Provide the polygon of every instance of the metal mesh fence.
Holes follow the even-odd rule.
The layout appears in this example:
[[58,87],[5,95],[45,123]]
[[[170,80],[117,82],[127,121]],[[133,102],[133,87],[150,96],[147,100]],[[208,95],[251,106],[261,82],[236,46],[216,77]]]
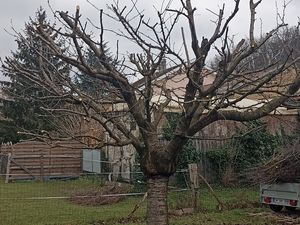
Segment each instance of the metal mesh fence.
[[[143,224],[145,215],[146,200],[144,201],[146,190],[146,184],[141,172],[131,172],[132,181],[128,182],[123,180],[109,181],[110,173],[102,173],[98,174],[88,173],[83,173],[76,177],[70,175],[63,178],[56,178],[44,180],[37,179],[13,180],[6,184],[4,178],[0,178],[0,225],[33,225],[58,224],[78,225],[89,224],[123,224],[126,219],[129,224]],[[188,184],[178,184],[176,176],[170,179],[169,187],[170,193],[174,195],[187,194],[189,189]],[[188,176],[187,171],[178,171],[177,175]]]

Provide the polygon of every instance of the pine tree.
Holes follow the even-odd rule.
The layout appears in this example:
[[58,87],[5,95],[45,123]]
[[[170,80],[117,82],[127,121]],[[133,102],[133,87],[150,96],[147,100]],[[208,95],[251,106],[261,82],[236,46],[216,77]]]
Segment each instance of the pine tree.
[[[112,86],[108,83],[100,80],[96,78],[91,77],[83,73],[79,73],[76,77],[76,83],[77,85],[81,90],[89,95],[101,100],[104,96],[107,100],[107,96],[109,92],[110,94],[110,89],[112,89]],[[86,63],[92,68],[103,68],[103,62],[108,62],[112,64],[112,65],[116,65],[118,62],[109,55],[109,48],[108,50],[104,44],[104,54],[103,54],[101,59],[97,58],[91,50],[87,50],[85,55]]]
[[[9,141],[16,142],[20,140],[28,138],[28,136],[19,134],[19,131],[37,132],[43,130],[49,130],[53,129],[53,125],[51,121],[51,115],[45,116],[45,112],[40,107],[47,107],[54,104],[59,104],[55,100],[43,99],[46,94],[46,90],[43,90],[35,85],[34,81],[14,73],[4,73],[5,76],[9,77],[10,81],[8,82],[2,82],[2,87],[3,93],[7,98],[3,100],[2,113],[5,119],[0,122],[0,141],[5,142]],[[52,28],[55,26],[49,26],[50,22],[47,21],[47,17],[45,11],[41,8],[37,11],[35,19],[30,18],[29,22],[25,24],[24,34],[16,40],[18,46],[16,51],[12,53],[14,58],[20,65],[42,71],[43,67],[43,71],[47,71],[47,75],[41,74],[42,79],[53,79],[57,79],[58,85],[60,76],[56,76],[57,73],[69,76],[69,66],[53,55],[51,49],[44,45],[35,31],[33,25],[39,25]],[[55,29],[49,29],[48,32],[54,40],[57,38]],[[64,42],[61,40],[61,46],[64,46]],[[52,73],[52,77],[48,75]]]

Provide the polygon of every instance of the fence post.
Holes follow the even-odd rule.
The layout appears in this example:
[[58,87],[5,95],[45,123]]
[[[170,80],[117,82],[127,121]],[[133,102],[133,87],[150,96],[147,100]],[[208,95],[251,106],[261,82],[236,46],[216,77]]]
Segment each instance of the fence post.
[[199,186],[198,168],[198,165],[195,163],[191,164],[188,164],[190,179],[192,191],[193,197],[193,206],[195,210],[196,210],[198,206],[197,203],[197,198]]
[[8,183],[9,181],[10,171],[11,159],[11,155],[13,154],[9,153],[8,154],[7,162],[6,169],[6,174],[5,183]]
[[41,152],[40,155],[40,181],[44,181],[44,159],[43,150],[39,151]]

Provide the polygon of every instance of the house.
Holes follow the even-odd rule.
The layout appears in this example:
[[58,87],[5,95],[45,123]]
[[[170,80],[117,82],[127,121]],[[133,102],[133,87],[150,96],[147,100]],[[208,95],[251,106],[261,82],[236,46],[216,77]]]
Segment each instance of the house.
[[[165,94],[163,90],[167,89],[171,91],[172,100],[164,110],[166,112],[175,112],[179,113],[182,112],[182,104],[186,85],[188,81],[186,74],[182,72],[180,68],[177,71],[173,70],[166,73],[162,73],[154,78],[152,82],[153,88],[153,96],[151,101],[154,105],[163,102],[166,98]],[[290,107],[283,106],[278,108],[262,119],[266,124],[268,130],[272,133],[279,133],[283,132],[286,134],[292,134],[296,128],[298,123],[298,103]],[[268,86],[273,90],[266,94],[261,95],[256,93],[250,95],[235,104],[235,109],[242,110],[243,108],[247,109],[251,109],[259,107],[265,102],[269,101],[279,93],[287,85],[288,85],[295,76],[293,70],[289,70],[284,73],[288,73],[289,79],[283,79],[287,74],[280,75]],[[241,126],[238,122],[230,121],[218,121],[211,124],[202,130],[196,135],[204,139],[207,138],[209,139],[214,138],[219,139],[231,137],[236,134],[237,129]],[[216,73],[212,70],[208,68],[205,68],[202,73],[204,90],[210,87],[216,78]],[[143,90],[146,81],[144,77],[132,84],[138,89]],[[224,87],[220,88],[219,92],[223,92],[225,88],[229,88],[234,83],[227,83]],[[229,98],[228,101],[232,101],[239,97],[236,93]],[[164,118],[161,122],[158,132],[162,132],[161,128],[165,122]],[[233,109],[231,105],[227,110]],[[291,100],[295,103],[295,99]]]

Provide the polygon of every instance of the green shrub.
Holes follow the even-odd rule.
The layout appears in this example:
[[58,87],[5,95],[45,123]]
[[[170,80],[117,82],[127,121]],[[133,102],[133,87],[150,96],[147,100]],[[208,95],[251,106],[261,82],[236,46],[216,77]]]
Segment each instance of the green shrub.
[[281,131],[281,135],[274,135],[267,131],[265,124],[259,121],[254,121],[245,123],[244,122],[245,128],[239,130],[235,138],[224,146],[214,150],[207,152],[206,156],[209,161],[212,168],[214,172],[215,171],[217,179],[223,181],[224,175],[226,175],[227,170],[232,169],[236,174],[241,173],[246,170],[267,161],[273,156],[280,145],[284,144],[287,139],[292,137],[286,135],[282,135],[285,133]]
[[[192,141],[188,139],[188,141],[184,146],[182,152],[179,154],[178,159],[177,166],[177,170],[183,170],[188,168],[188,164],[193,163],[198,163],[201,159],[201,152],[197,151],[197,150],[193,145]],[[163,138],[170,141],[174,134],[175,129],[180,115],[177,113],[166,113],[165,115],[168,121],[164,124],[163,129]],[[176,185],[180,187],[186,187],[187,183],[190,180],[187,178],[188,174],[186,173],[181,173],[183,172],[175,174],[176,180]]]
[[[246,124],[247,130],[253,131],[240,136],[239,138],[235,140],[236,151],[234,160],[235,164],[235,170],[239,172],[257,165],[268,160],[274,155],[276,150],[279,146],[281,141],[280,140],[280,136],[271,134],[266,129],[266,125],[259,121],[253,121],[255,122],[250,122]],[[245,133],[245,131],[240,131],[240,134]]]
[[212,170],[214,173],[215,178],[220,181],[223,177],[223,175],[228,167],[230,166],[231,162],[231,152],[229,148],[226,148],[229,146],[224,146],[226,147],[216,149],[211,151],[208,151],[205,156],[206,158],[206,160],[208,160]]

